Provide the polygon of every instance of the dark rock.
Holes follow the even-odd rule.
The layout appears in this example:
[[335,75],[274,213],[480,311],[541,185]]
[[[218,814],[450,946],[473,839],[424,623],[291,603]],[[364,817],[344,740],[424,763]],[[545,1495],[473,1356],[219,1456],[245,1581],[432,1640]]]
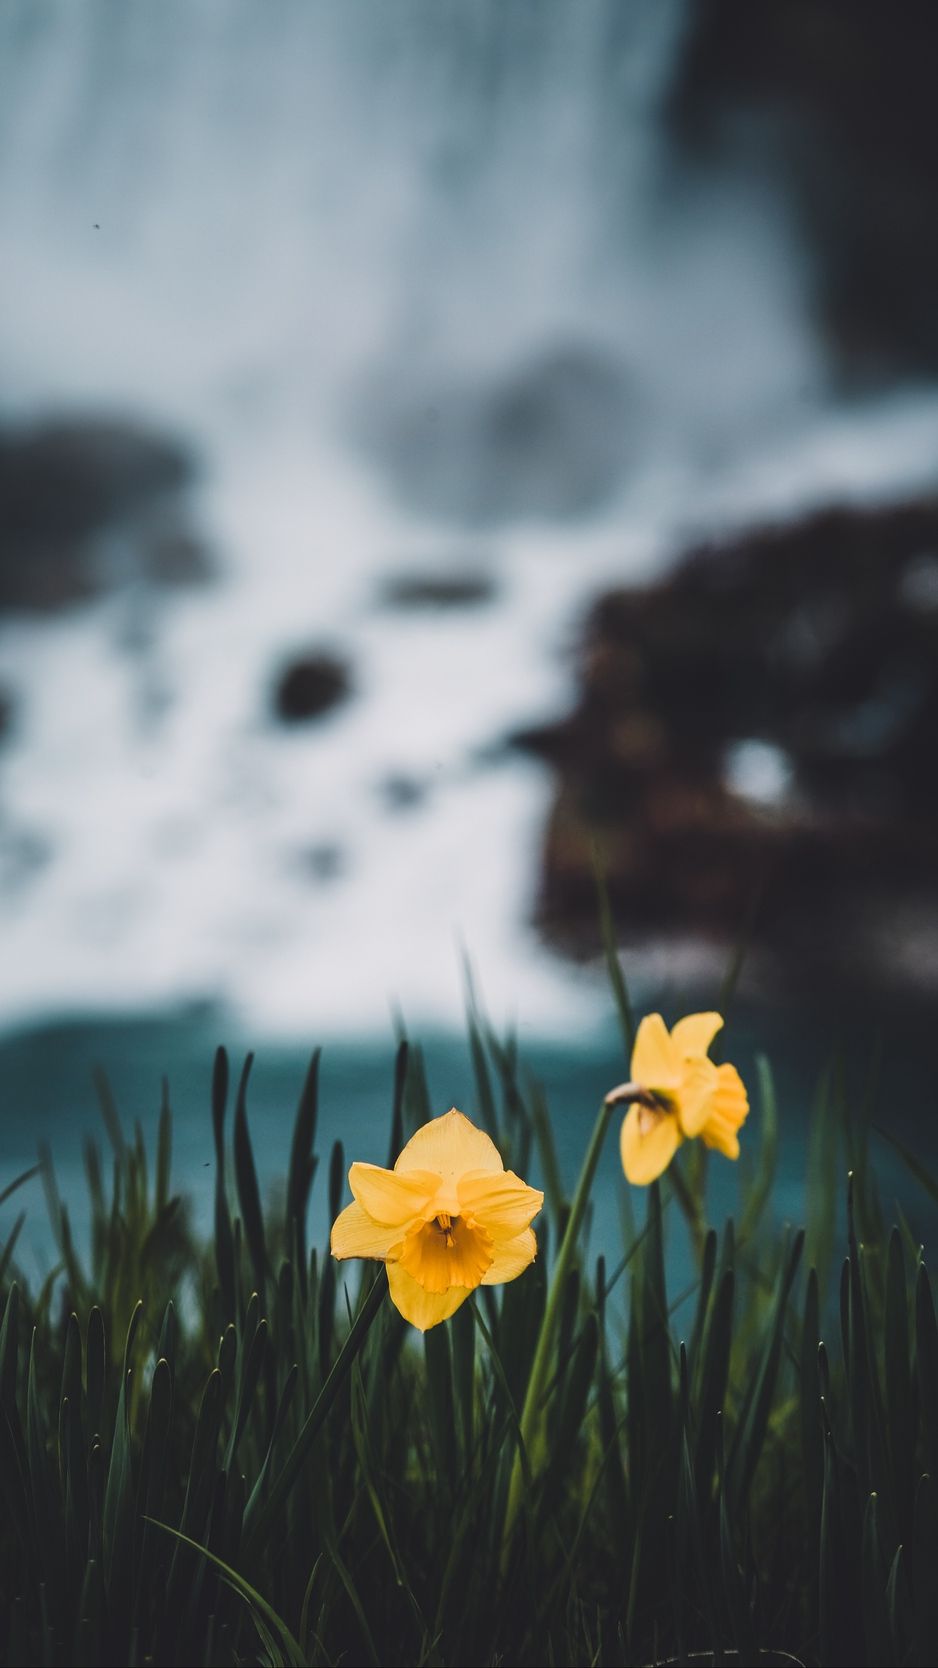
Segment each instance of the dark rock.
[[388,809],[394,812],[414,810],[425,802],[427,792],[426,784],[414,777],[400,772],[391,772],[378,785],[379,795]]
[[[127,422],[89,420],[47,422],[30,430],[0,434],[0,609],[52,610],[97,594],[115,578],[101,552],[104,534],[135,528],[183,487],[192,473],[189,454],[174,441]],[[133,540],[123,540],[128,549],[127,562],[137,564]]]
[[822,315],[845,364],[856,373],[938,368],[938,218],[933,210],[938,186],[938,100],[935,96],[935,65],[938,54],[938,9],[928,0],[903,7],[901,17],[879,0],[776,0],[762,6],[749,0],[699,0],[688,12],[689,24],[669,105],[674,130],[687,151],[708,162],[738,158],[749,172],[761,165],[776,188],[794,205],[811,247]]
[[604,505],[620,484],[628,456],[629,404],[624,377],[608,355],[590,347],[572,344],[553,348],[488,387],[465,385],[424,397],[401,396],[397,381],[389,391],[370,394],[365,426],[367,443],[377,454],[401,498],[420,511],[475,526],[492,525],[527,517],[567,520],[586,515]]
[[346,664],[329,653],[315,652],[296,657],[287,664],[277,681],[274,692],[274,705],[278,718],[287,723],[300,723],[321,717],[342,703],[351,692],[351,678]]
[[212,564],[205,544],[186,527],[170,524],[157,529],[144,543],[141,554],[142,566],[145,577],[155,584],[176,587],[202,583],[211,576]]
[[426,573],[403,573],[390,578],[381,586],[380,599],[385,606],[400,611],[431,612],[481,606],[490,603],[496,595],[496,585],[489,575],[464,573],[449,575]]
[[598,926],[590,840],[600,838],[619,924],[634,939],[670,932],[734,942],[755,895],[762,895],[755,936],[762,947],[805,967],[827,967],[882,978],[886,970],[862,950],[873,921],[938,904],[938,776],[934,764],[938,717],[938,606],[923,579],[938,553],[938,500],[874,511],[839,509],[692,550],[669,579],[645,589],[612,592],[599,601],[586,628],[576,709],[561,722],[527,730],[514,739],[553,764],[560,779],[544,846],[540,918],[549,936],[572,951],[596,948]]
[[16,894],[36,880],[51,862],[54,854],[52,844],[43,834],[31,829],[6,825],[0,828],[0,891],[11,895]]
[[320,884],[327,884],[340,878],[345,870],[347,861],[345,852],[337,843],[327,842],[320,842],[309,847],[303,854],[303,867],[306,873]]

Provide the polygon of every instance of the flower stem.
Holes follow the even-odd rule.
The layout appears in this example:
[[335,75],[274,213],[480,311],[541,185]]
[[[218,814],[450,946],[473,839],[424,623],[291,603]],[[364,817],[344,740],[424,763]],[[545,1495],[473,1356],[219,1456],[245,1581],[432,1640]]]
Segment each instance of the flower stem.
[[702,1183],[704,1172],[698,1168],[693,1181],[689,1182],[675,1156],[668,1170],[668,1179],[677,1202],[690,1230],[693,1248],[697,1261],[701,1261],[707,1228],[702,1196]]
[[[520,1422],[520,1436],[531,1476],[537,1475],[543,1436],[544,1418],[543,1397],[567,1274],[573,1260],[579,1234],[612,1112],[628,1097],[619,1089],[608,1095],[601,1105],[584,1160],[555,1266],[526,1391]],[[502,1560],[504,1565],[521,1502],[524,1483],[524,1471],[520,1446],[515,1455],[509,1485],[503,1534]]]

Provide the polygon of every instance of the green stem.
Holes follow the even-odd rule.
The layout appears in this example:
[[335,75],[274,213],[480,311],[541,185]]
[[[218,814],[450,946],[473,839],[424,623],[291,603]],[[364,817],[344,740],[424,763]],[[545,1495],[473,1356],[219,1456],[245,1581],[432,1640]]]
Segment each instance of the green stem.
[[702,1206],[702,1187],[703,1171],[698,1168],[693,1183],[688,1183],[676,1155],[668,1170],[668,1179],[691,1234],[693,1247],[697,1262],[701,1261],[707,1230],[706,1218]]
[[503,1535],[503,1565],[520,1507],[524,1485],[524,1469],[521,1456],[522,1446],[532,1477],[537,1473],[537,1451],[543,1428],[544,1410],[542,1404],[549,1370],[551,1350],[558,1321],[567,1274],[573,1259],[592,1184],[611,1117],[623,1098],[612,1094],[602,1103],[584,1160],[563,1238],[559,1250],[527,1387],[520,1423],[520,1446],[516,1451],[510,1478]]

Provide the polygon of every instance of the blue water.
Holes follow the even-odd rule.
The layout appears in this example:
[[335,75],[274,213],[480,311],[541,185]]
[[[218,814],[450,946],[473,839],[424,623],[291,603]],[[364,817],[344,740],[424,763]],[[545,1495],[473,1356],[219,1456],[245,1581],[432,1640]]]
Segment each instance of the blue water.
[[[264,1187],[282,1175],[309,1047],[324,1042],[319,1153],[386,1160],[394,1045],[385,1015],[400,1003],[425,1049],[434,1107],[477,1110],[461,1020],[461,944],[478,964],[494,1013],[520,1016],[524,1063],[545,1085],[564,1174],[572,1184],[601,1094],[626,1073],[602,977],[549,955],[531,927],[552,779],[539,764],[504,755],[504,736],[570,709],[580,622],[602,588],[659,574],[691,537],[832,501],[865,504],[934,485],[938,394],[929,384],[845,399],[817,337],[807,253],[783,203],[756,191],[745,167],[715,179],[679,170],[658,119],[690,8],[687,1],[324,0],[257,5],[12,1],[0,9],[0,426],[105,412],[155,426],[191,448],[198,468],[187,511],[215,578],[198,592],[140,598],[132,583],[66,616],[0,620],[0,684],[17,717],[0,755],[0,1191],[49,1141],[79,1240],[87,1227],[81,1144],[100,1125],[90,1071],[103,1065],[125,1115],[152,1135],[165,1071],[176,1114],[176,1174],[206,1224],[213,1178],[208,1089],[215,1045],[258,1050],[248,1107]],[[808,1116],[821,1068],[842,1045],[859,1098],[882,1029],[885,1067],[878,1114],[937,1165],[926,1015],[845,1013],[793,993],[792,1005],[739,1008],[728,1047],[752,1085],[757,1052],[773,1060],[781,1115],[777,1220],[804,1213]],[[613,380],[582,466],[603,479],[582,512],[568,447],[522,454],[508,498],[495,418],[520,391],[543,390],[564,364]],[[270,718],[269,689],[286,656],[312,643],[348,660],[355,696],[325,724],[286,732]],[[389,580],[412,574],[490,581],[491,602],[453,614],[396,614],[379,603]],[[23,1263],[35,1274],[53,1259],[37,1181],[0,1208],[0,1243],[24,1206]],[[593,1244],[616,1255],[622,1183],[613,1137],[597,1185]],[[878,1136],[876,1170],[926,1233],[924,1200]],[[734,1207],[740,1170],[716,1158],[710,1167],[715,1217]],[[313,1193],[313,1238],[326,1242],[324,1161]],[[622,403],[621,455],[607,456],[606,412]],[[674,1017],[692,1002],[674,989],[641,997]],[[386,790],[395,780],[414,790],[406,810]],[[672,1272],[678,1290],[685,1256],[675,1233]],[[756,1105],[744,1149],[759,1143]]]
[[[34,1161],[39,1140],[48,1141],[79,1244],[86,1241],[88,1221],[81,1146],[92,1133],[107,1146],[91,1074],[96,1065],[104,1066],[126,1125],[138,1118],[152,1145],[165,1072],[175,1117],[174,1184],[194,1200],[196,1224],[209,1231],[214,1171],[209,1104],[214,1049],[220,1041],[230,1048],[233,1079],[252,1039],[224,1034],[217,1015],[204,1012],[112,1024],[71,1020],[0,1040],[0,1077],[4,1106],[0,1188]],[[776,1225],[804,1220],[809,1187],[807,1138],[810,1112],[821,1071],[835,1057],[843,1059],[858,1106],[878,1060],[874,1118],[934,1163],[935,1141],[926,1094],[929,1061],[920,1023],[900,1014],[881,1022],[816,1009],[810,1022],[792,1010],[741,1007],[732,1020],[727,1051],[741,1068],[754,1102],[738,1167],[713,1154],[709,1169],[710,1218],[718,1223],[738,1208],[740,1179],[758,1155],[761,1117],[755,1057],[765,1053],[773,1063],[779,1118],[779,1160],[771,1208]],[[322,1055],[317,1146],[320,1162],[311,1203],[310,1241],[324,1246],[328,1236],[326,1180],[333,1141],[342,1141],[346,1158],[387,1163],[395,1046],[391,1033],[370,1040],[328,1042]],[[527,1042],[521,1054],[522,1080],[530,1073],[546,1092],[563,1179],[572,1188],[602,1094],[627,1073],[622,1046],[612,1018],[579,1046],[542,1040]],[[247,1103],[261,1187],[269,1194],[285,1176],[293,1118],[309,1055],[303,1049],[259,1042]],[[465,1037],[451,1032],[421,1038],[434,1113],[455,1105],[479,1120],[478,1099]],[[936,1213],[893,1149],[874,1130],[872,1155],[887,1217],[898,1201],[923,1239],[937,1237]],[[622,1252],[621,1205],[624,1188],[613,1127],[597,1177],[590,1247],[615,1262]],[[33,1277],[48,1270],[54,1260],[38,1179],[0,1208],[0,1243],[21,1208],[29,1211],[19,1250],[21,1265]],[[678,1219],[669,1226],[669,1288],[676,1294],[694,1278],[689,1250]],[[641,1220],[642,1190],[633,1191],[633,1205]],[[531,1181],[541,1180],[535,1161]]]

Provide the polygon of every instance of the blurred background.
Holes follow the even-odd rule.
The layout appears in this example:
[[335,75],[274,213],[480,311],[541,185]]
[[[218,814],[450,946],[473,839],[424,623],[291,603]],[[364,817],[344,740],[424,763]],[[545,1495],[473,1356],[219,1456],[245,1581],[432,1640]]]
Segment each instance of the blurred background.
[[[68,1193],[95,1110],[91,1066],[103,1064],[125,1109],[150,1123],[168,1072],[188,1184],[208,1198],[208,1087],[214,1044],[259,1049],[252,1114],[262,1170],[279,1171],[308,1048],[324,1044],[323,1134],[383,1162],[397,1026],[424,1039],[437,1110],[474,1103],[463,1035],[467,957],[496,1027],[512,1026],[553,1107],[562,1156],[575,1165],[600,1094],[625,1071],[599,948],[591,841],[603,854],[626,971],[638,1006],[713,1006],[736,946],[749,945],[728,1045],[750,1079],[760,1050],[777,1066],[783,1130],[779,1211],[801,1208],[806,1118],[818,1072],[838,1048],[883,1121],[934,1152],[930,1015],[938,983],[938,113],[933,78],[938,18],[929,0],[893,16],[879,4],[733,0],[278,0],[272,4],[8,0],[0,12],[0,974],[1,1188],[49,1137]],[[22,1243],[48,1257],[35,1208]],[[904,1185],[883,1146],[886,1187]]]

